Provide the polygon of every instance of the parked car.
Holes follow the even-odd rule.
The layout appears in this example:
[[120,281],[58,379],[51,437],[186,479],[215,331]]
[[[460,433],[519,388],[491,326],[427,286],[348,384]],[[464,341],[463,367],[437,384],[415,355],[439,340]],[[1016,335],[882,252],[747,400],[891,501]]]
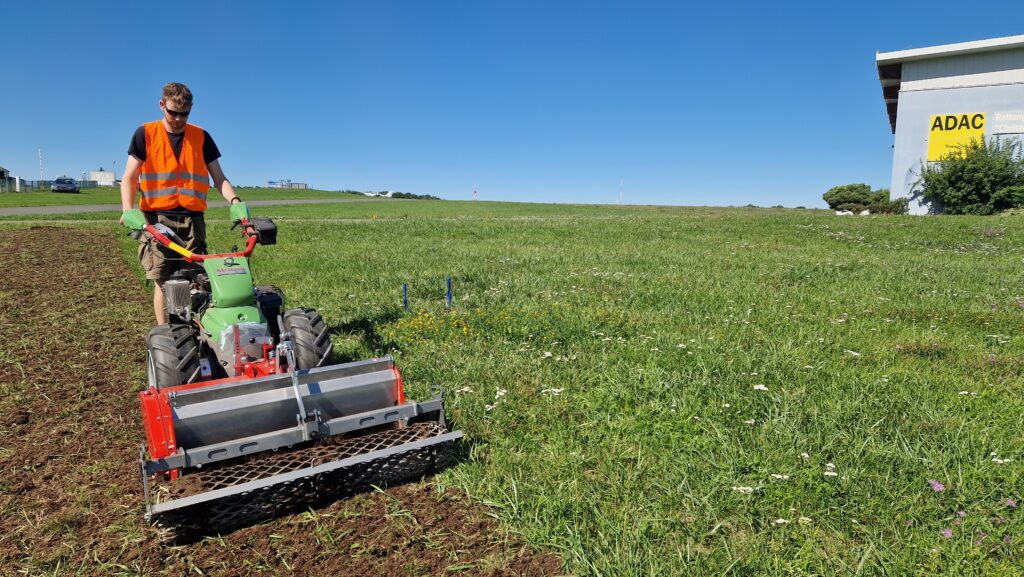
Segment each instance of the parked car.
[[51,192],[68,192],[79,193],[79,188],[78,184],[74,179],[67,177],[59,177],[51,184]]

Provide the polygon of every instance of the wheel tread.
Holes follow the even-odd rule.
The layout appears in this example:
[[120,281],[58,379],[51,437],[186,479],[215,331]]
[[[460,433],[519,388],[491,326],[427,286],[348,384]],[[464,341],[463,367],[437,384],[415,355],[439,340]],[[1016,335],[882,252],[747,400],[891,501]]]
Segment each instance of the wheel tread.
[[157,388],[161,388],[194,382],[200,376],[199,350],[198,345],[189,326],[178,324],[167,324],[154,327],[150,330],[148,340],[149,350],[156,373],[155,377]]
[[304,369],[322,366],[331,362],[333,350],[333,345],[330,340],[329,330],[325,324],[320,314],[314,309],[307,307],[287,310],[284,315],[284,323],[287,331],[291,332],[295,347],[297,368]]

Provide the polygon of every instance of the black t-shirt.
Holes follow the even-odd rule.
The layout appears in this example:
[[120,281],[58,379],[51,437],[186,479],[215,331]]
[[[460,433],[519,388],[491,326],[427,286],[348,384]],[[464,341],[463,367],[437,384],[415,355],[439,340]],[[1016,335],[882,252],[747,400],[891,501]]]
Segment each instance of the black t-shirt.
[[[143,162],[146,160],[146,149],[145,126],[140,126],[135,132],[131,141],[128,153]],[[203,158],[205,163],[208,164],[221,157],[219,150],[209,133],[204,130]],[[167,132],[175,156],[180,158],[181,150],[185,132],[183,131],[177,134]]]

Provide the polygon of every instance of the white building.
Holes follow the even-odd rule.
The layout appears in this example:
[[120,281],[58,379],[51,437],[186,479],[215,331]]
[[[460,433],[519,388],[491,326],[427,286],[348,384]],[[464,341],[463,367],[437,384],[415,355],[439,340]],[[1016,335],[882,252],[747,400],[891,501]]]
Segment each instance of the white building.
[[286,180],[274,181],[267,181],[267,188],[297,189],[308,189],[308,185],[306,183],[296,182],[292,182],[291,180],[285,179]]
[[925,204],[916,185],[925,163],[933,162],[973,139],[1003,139],[1024,137],[1024,35],[876,54],[876,64],[891,127],[895,137],[891,186],[891,198],[908,197],[911,214],[924,214],[941,210]]
[[114,172],[101,169],[99,170],[88,172],[88,176],[87,180],[96,182],[98,186],[115,186],[116,175]]

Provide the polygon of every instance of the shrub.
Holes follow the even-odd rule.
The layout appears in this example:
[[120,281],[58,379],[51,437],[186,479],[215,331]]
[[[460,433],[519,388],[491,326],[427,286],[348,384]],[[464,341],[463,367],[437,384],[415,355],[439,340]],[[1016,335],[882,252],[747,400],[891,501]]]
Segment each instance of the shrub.
[[892,214],[905,214],[908,209],[908,199],[902,198],[890,201],[890,192],[887,188],[872,191],[870,186],[862,183],[836,186],[830,189],[822,197],[833,210],[843,210],[858,213],[868,209],[871,213]]
[[991,214],[1011,208],[1024,206],[1024,161],[1021,157],[1021,144],[1014,140],[1002,142],[993,139],[988,141],[976,140],[946,155],[938,162],[925,166],[916,184],[924,199],[938,204],[947,214]]
[[993,196],[993,206],[1000,210],[1007,210],[1013,208],[1024,207],[1024,184],[1016,184],[998,190]]
[[422,195],[411,193],[400,192],[396,192],[392,194],[391,198],[398,199],[408,199],[431,200],[441,200],[440,198],[432,195],[426,194]]
[[905,198],[898,198],[894,200],[890,200],[890,193],[889,189],[880,189],[874,193],[875,197],[872,203],[868,208],[872,213],[881,214],[907,214],[909,205],[909,199]]
[[837,186],[830,189],[824,193],[823,198],[833,210],[847,210],[859,212],[867,208],[872,203],[873,197],[870,185],[859,183],[857,184],[849,184]]

